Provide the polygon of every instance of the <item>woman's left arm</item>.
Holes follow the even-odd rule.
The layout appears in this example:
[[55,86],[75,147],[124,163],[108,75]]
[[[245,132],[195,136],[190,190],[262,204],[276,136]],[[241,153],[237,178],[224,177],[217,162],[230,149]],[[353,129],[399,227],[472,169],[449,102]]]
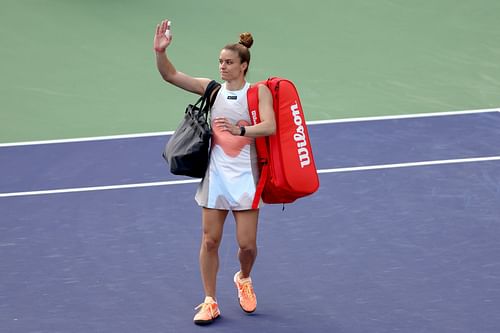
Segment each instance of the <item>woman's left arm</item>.
[[[276,130],[276,125],[273,107],[273,100],[272,95],[268,87],[264,85],[259,85],[258,91],[259,103],[259,113],[261,122],[255,125],[251,125],[245,126],[245,132],[244,136],[253,138],[257,137],[268,136],[274,134]],[[226,118],[221,117],[214,120],[215,126],[217,126],[223,131],[227,131],[236,136],[241,135],[241,129],[240,127],[230,123]]]

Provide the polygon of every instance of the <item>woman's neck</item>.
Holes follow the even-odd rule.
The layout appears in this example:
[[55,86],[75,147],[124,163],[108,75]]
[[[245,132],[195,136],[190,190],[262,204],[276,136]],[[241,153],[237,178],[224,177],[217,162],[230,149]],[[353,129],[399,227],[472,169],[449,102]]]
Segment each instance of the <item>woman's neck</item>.
[[244,78],[243,78],[235,80],[227,81],[226,82],[226,89],[230,91],[237,91],[243,89],[244,85],[245,87],[246,82]]

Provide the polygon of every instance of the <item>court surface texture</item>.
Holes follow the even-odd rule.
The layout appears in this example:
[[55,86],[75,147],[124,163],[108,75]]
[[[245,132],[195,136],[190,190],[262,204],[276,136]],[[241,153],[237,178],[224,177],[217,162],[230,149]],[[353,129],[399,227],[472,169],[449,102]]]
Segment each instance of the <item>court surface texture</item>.
[[198,252],[200,240],[200,210],[194,201],[196,181],[171,175],[160,155],[168,135],[10,144],[0,146],[0,266],[0,325],[2,332],[226,332],[431,332],[496,333],[500,328],[500,145],[500,111],[494,109],[443,114],[311,122],[309,128],[321,184],[318,193],[289,205],[267,205],[262,208],[259,229],[259,255],[252,275],[259,304],[255,315],[245,315],[239,307],[231,278],[238,267],[233,219],[228,217],[220,250],[221,262],[218,281],[218,298],[223,317],[210,327],[200,328],[192,324],[194,309],[203,296],[198,266]]

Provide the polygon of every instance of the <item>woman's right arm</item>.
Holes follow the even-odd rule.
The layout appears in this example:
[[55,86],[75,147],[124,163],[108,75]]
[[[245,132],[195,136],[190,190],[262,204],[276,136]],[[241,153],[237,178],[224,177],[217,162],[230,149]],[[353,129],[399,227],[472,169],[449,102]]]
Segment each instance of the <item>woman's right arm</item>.
[[170,44],[172,40],[172,35],[170,31],[165,36],[165,31],[170,30],[169,21],[164,19],[156,28],[156,33],[154,39],[154,48],[156,55],[156,62],[158,70],[164,80],[178,87],[191,92],[201,95],[203,94],[210,80],[206,78],[195,78],[176,70],[174,66],[168,58],[166,53],[166,49]]

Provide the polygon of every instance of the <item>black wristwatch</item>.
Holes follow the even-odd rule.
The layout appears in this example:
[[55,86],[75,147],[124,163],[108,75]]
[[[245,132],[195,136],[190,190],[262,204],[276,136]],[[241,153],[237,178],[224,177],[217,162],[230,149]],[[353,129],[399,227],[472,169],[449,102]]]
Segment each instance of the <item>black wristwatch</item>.
[[240,126],[240,136],[244,136],[246,132],[246,130],[244,126]]

